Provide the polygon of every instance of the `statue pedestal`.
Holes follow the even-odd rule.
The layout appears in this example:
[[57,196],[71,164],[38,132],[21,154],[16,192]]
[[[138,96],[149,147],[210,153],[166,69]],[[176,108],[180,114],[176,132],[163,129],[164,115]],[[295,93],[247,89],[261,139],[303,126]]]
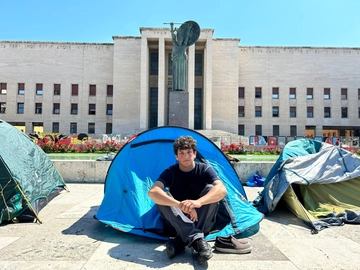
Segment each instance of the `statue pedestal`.
[[188,128],[189,126],[189,93],[186,91],[170,91],[169,94],[169,118],[168,116],[170,126],[178,126]]

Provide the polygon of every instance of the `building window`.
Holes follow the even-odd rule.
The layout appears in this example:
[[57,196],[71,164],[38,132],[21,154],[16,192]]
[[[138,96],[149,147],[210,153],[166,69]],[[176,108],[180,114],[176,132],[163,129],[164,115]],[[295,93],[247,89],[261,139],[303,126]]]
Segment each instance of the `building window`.
[[59,122],[53,122],[52,125],[52,133],[59,133]]
[[346,107],[342,107],[341,110],[341,118],[347,118],[348,116],[348,108]]
[[360,107],[358,107],[358,118],[360,118]]
[[326,100],[330,99],[330,88],[324,88],[324,99]]
[[292,87],[290,88],[289,89],[289,94],[290,92],[289,97],[291,99],[296,99],[296,88]]
[[62,84],[54,84],[54,95],[60,95],[61,85]]
[[279,131],[279,125],[273,125],[273,136],[279,136],[280,132]]
[[92,96],[96,96],[96,85],[90,85],[89,88],[89,95]]
[[203,64],[203,57],[202,53],[195,53],[195,76],[202,76]]
[[313,114],[313,107],[307,107],[307,118],[313,118],[314,117]]
[[273,106],[272,109],[272,116],[275,117],[279,117],[279,107],[277,106]]
[[107,109],[106,114],[109,115],[113,115],[113,104],[107,104]]
[[290,128],[290,136],[295,137],[297,134],[297,127],[295,125],[291,125]]
[[203,93],[202,88],[195,88],[194,91],[194,129],[200,130],[201,128],[202,130],[203,114]]
[[245,117],[244,106],[238,106],[238,117]]
[[150,52],[150,75],[158,75],[158,52]]
[[107,96],[113,96],[113,85],[107,85]]
[[112,134],[112,123],[106,123],[106,134]]
[[71,122],[70,125],[70,133],[77,133],[77,123],[75,122]]
[[255,106],[255,117],[261,117],[262,115],[262,107],[260,106]]
[[290,107],[290,118],[295,118],[296,116],[296,107]]
[[6,94],[7,92],[7,83],[0,83],[0,88],[1,94]]
[[243,87],[239,87],[238,90],[238,98],[240,99],[244,99],[244,94],[245,88]]
[[260,136],[262,135],[262,126],[260,125],[255,125],[255,135]]
[[35,103],[35,114],[42,114],[42,103]]
[[150,117],[149,122],[149,128],[157,127],[158,119],[158,88],[154,87],[151,87],[150,89],[149,108],[150,109],[149,116]]
[[88,123],[88,133],[91,134],[95,134],[95,123]]
[[313,99],[313,88],[307,88],[307,99]]
[[347,88],[341,88],[341,100],[347,100]]
[[172,55],[170,52],[168,55],[168,75],[172,75]]
[[78,113],[78,104],[76,103],[72,103],[71,106],[71,110],[70,114],[75,115],[79,114]]
[[238,135],[240,135],[244,136],[245,134],[245,125],[238,125]]
[[60,103],[53,103],[53,114],[60,114]]
[[36,86],[36,95],[42,95],[43,93],[43,84],[37,83]]
[[0,102],[0,114],[5,114],[6,112],[6,103],[4,102]]
[[24,114],[24,103],[17,103],[17,114]]
[[358,88],[358,100],[360,100],[360,88]]
[[72,84],[71,87],[71,95],[74,96],[78,96],[78,84]]
[[88,111],[89,115],[95,115],[96,113],[96,104],[89,104],[89,113]]
[[330,118],[331,116],[331,107],[324,107],[324,118]]
[[24,95],[25,93],[25,83],[18,83],[18,95]]
[[277,87],[273,87],[272,90],[272,98],[274,99],[278,99],[279,97],[279,88]]
[[261,98],[261,92],[262,88],[260,87],[255,87],[255,98]]

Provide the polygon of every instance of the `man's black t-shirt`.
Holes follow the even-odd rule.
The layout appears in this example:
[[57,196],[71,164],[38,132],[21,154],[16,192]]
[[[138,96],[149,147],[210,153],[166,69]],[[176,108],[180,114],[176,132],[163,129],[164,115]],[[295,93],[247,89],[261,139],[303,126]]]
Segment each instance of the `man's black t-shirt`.
[[182,171],[179,167],[179,164],[172,165],[167,169],[163,171],[157,180],[162,182],[166,188],[168,188],[172,196],[176,199],[180,201],[188,199],[194,200],[198,199],[200,194],[203,190],[207,184],[213,184],[214,181],[219,179],[214,169],[208,164],[195,162],[195,167],[191,170],[187,172]]

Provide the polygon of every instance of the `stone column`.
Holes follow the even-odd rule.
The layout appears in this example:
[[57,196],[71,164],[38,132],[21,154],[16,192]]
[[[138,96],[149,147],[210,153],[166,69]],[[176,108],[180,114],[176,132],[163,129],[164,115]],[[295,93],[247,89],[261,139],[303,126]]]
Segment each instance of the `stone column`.
[[142,36],[141,39],[141,70],[140,75],[141,73],[140,90],[140,129],[146,129],[148,128],[149,114],[148,110],[149,98],[149,75],[148,77],[149,71],[149,57],[148,42],[147,37]]
[[188,79],[188,83],[187,87],[189,94],[189,109],[188,116],[189,122],[188,124],[189,128],[193,129],[194,127],[194,95],[195,89],[194,91],[195,85],[195,77],[194,73],[195,67],[195,44],[188,48],[188,73],[187,75]]
[[159,64],[158,71],[158,126],[162,126],[165,125],[165,92],[166,94],[165,87],[165,43],[164,36],[160,36],[159,39],[159,48],[158,53],[159,57],[158,66]]

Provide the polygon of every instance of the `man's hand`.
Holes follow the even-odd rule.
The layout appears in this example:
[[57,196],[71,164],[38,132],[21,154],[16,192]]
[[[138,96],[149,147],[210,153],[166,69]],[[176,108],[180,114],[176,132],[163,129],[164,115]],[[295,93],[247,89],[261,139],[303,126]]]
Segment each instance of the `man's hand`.
[[185,201],[181,201],[179,205],[180,210],[188,214],[191,214],[192,210],[194,210],[196,208],[200,208],[202,206],[201,203],[196,200],[183,200]]
[[190,219],[194,222],[197,222],[198,220],[198,218],[197,213],[195,209],[193,209],[189,215],[190,215]]

